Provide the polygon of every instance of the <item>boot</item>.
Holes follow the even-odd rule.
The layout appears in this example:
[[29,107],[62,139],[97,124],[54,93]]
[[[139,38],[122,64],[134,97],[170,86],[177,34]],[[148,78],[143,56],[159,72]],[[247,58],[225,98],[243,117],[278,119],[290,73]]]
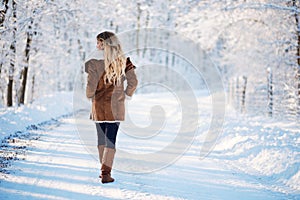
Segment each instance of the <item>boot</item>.
[[106,183],[114,182],[114,180],[111,176],[111,171],[113,163],[114,157],[116,150],[111,148],[107,148],[107,146],[104,150],[104,153],[102,161],[102,165],[101,169],[102,173],[101,176],[102,180],[101,180],[103,184]]
[[[97,146],[98,148],[99,160],[101,166],[103,157],[104,149],[105,145],[99,145]],[[99,178],[101,178],[101,174],[100,173]]]

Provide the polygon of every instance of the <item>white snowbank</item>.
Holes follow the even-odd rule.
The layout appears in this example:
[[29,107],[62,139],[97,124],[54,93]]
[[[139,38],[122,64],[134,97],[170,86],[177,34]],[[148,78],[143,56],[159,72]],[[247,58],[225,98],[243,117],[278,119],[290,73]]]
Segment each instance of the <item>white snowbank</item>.
[[0,108],[0,138],[1,140],[6,137],[10,135],[15,133],[16,131],[20,131],[25,130],[28,126],[32,125],[36,125],[42,122],[57,118],[62,115],[68,114],[72,112],[73,94],[72,92],[63,92],[57,93],[47,95],[42,97],[35,101],[31,104],[15,108]]
[[300,166],[300,147],[299,143],[300,133],[300,125],[295,121],[285,121],[259,116],[261,117],[238,116],[232,115],[227,117],[225,121],[224,131],[223,135],[219,138],[218,142],[212,155],[224,160],[228,164],[239,172],[242,173],[253,176],[263,182],[268,182],[272,190],[279,191],[286,193],[300,193],[300,178],[299,174]]

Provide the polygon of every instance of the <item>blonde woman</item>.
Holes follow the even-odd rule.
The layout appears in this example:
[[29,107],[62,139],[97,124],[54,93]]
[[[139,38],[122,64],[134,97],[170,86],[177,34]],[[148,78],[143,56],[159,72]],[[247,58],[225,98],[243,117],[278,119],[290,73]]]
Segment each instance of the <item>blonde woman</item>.
[[[114,33],[106,31],[97,35],[97,46],[99,57],[96,59],[93,58],[88,60],[85,64],[85,70],[88,74],[86,92],[86,96],[92,99],[92,109],[90,117],[96,124],[98,140],[98,148],[99,158],[101,165],[101,174],[100,176],[102,183],[107,183],[115,181],[111,176],[111,171],[116,150],[115,146],[118,129],[121,121],[124,121],[125,110],[125,106],[124,102],[125,98],[129,98],[133,95],[138,83],[135,72],[135,66],[131,63],[130,59],[125,57],[118,39]],[[124,91],[124,81],[127,80],[127,86]]]

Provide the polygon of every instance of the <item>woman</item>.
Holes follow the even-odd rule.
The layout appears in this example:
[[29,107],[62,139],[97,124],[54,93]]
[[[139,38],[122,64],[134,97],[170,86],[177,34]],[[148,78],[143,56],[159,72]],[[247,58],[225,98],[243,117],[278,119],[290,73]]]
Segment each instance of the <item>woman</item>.
[[[129,58],[126,59],[122,50],[119,40],[113,32],[101,32],[97,37],[97,47],[100,57],[96,59],[89,59],[85,64],[85,70],[88,74],[86,92],[86,96],[92,99],[92,109],[90,117],[96,124],[98,140],[98,147],[99,159],[101,164],[101,176],[100,176],[102,183],[107,183],[115,181],[111,176],[111,171],[116,150],[115,149],[116,138],[120,122],[120,121],[124,121],[125,109],[124,101],[126,95],[126,98],[131,98],[136,88],[138,83],[135,72],[135,67],[131,62]],[[124,92],[124,81],[127,80],[127,86]]]

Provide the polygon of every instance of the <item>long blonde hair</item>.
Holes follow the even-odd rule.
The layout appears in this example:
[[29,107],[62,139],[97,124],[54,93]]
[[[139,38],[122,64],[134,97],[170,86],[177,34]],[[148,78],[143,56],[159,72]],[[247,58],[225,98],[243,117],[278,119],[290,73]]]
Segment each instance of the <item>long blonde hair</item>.
[[122,50],[120,42],[114,33],[106,31],[97,35],[97,40],[102,41],[104,46],[104,61],[105,67],[104,82],[105,84],[109,84],[120,85],[122,81],[122,77],[125,75],[126,59]]

